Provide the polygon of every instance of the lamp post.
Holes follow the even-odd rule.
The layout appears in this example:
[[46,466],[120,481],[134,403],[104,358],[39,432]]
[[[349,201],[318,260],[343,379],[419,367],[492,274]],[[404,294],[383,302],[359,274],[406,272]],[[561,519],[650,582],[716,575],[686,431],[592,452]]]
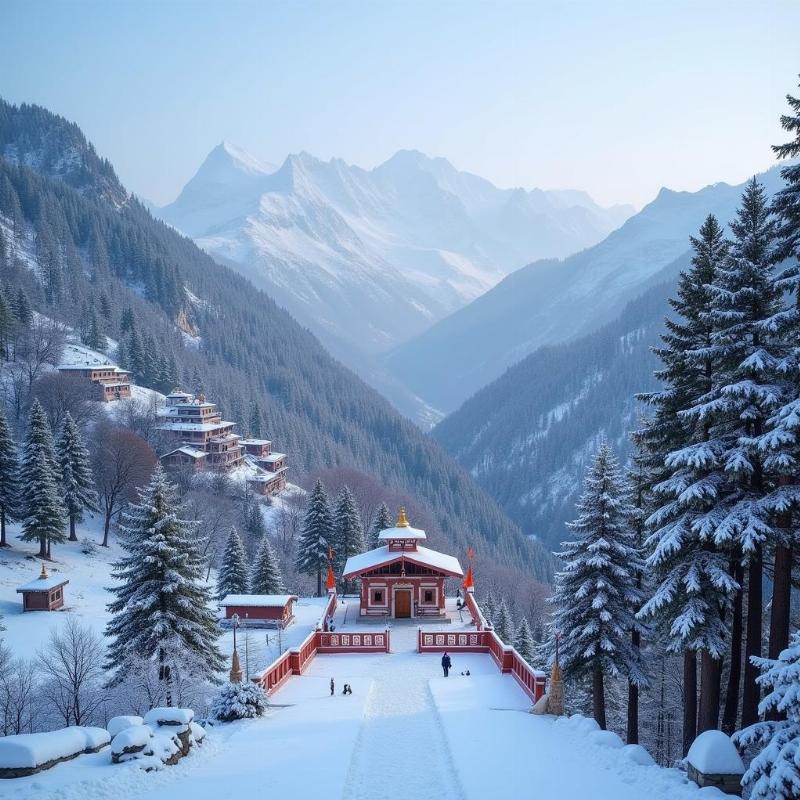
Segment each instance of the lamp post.
[[236,629],[240,619],[238,614],[234,613],[231,618],[233,629],[233,645],[232,664],[230,672],[230,679],[231,683],[240,683],[242,678],[242,671],[240,666],[236,643]]

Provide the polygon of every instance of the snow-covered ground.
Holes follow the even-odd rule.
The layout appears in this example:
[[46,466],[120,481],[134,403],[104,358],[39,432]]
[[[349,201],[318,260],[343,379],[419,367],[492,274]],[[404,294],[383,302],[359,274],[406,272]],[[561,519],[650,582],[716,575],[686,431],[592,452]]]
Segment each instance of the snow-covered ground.
[[[438,655],[419,655],[413,651],[416,633],[413,627],[396,628],[392,654],[318,656],[303,676],[291,678],[274,696],[267,717],[211,728],[205,744],[172,768],[145,774],[135,764],[111,765],[108,751],[80,757],[38,775],[0,783],[0,797],[18,800],[119,800],[172,800],[185,797],[194,800],[239,800],[243,797],[324,797],[330,800],[485,800],[492,797],[524,797],[566,800],[692,800],[726,797],[715,789],[699,790],[677,771],[638,764],[611,734],[599,734],[586,718],[558,719],[529,715],[529,700],[510,676],[502,675],[487,655],[456,655],[449,679],[441,677]],[[345,681],[354,688],[351,696],[340,695]],[[335,680],[336,695],[330,696],[329,679]]]

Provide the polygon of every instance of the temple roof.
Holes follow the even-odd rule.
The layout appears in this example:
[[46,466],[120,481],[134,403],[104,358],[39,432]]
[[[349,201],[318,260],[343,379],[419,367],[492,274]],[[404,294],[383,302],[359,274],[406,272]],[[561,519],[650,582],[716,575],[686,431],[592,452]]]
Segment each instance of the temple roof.
[[18,587],[15,592],[19,593],[41,591],[49,591],[69,583],[69,580],[60,575],[49,575],[43,563],[40,575],[35,579]]
[[[439,571],[453,577],[463,577],[463,571],[457,558],[423,547],[418,546],[416,550],[410,551],[401,551],[391,550],[387,544],[378,548],[350,557],[346,562],[343,573],[343,578],[348,579],[379,567],[403,560]],[[408,527],[401,529],[408,532]]]
[[404,527],[395,527],[382,530],[378,535],[378,539],[383,541],[403,539],[412,540],[426,540],[426,534],[424,530],[414,528],[410,526]]

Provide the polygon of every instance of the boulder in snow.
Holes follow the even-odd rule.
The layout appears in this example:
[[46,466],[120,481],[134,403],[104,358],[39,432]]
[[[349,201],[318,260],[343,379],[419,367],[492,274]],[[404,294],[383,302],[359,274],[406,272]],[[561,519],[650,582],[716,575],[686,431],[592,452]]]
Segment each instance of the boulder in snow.
[[141,726],[143,723],[143,718],[139,716],[128,715],[126,716],[118,716],[114,717],[108,722],[107,729],[112,739],[119,733],[127,728],[135,726]]
[[700,734],[694,741],[687,754],[688,774],[690,779],[702,787],[715,787],[724,792],[740,794],[741,790],[741,779],[745,770],[743,762],[730,738],[720,730],[709,730]]
[[158,707],[149,711],[144,717],[144,723],[159,726],[188,726],[192,721],[194,717],[194,712],[190,709],[186,709],[167,707]]
[[141,725],[135,725],[127,727],[116,734],[111,744],[112,758],[112,763],[120,763],[136,756],[136,754],[142,753],[149,744],[153,734],[149,726]]

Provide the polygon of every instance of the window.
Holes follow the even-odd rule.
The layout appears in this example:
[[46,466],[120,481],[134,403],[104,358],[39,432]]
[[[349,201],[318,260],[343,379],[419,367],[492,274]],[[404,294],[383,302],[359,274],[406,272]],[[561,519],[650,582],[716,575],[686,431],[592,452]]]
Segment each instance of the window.
[[434,594],[433,590],[424,590],[423,597],[423,602],[426,604],[433,604],[434,600]]
[[376,605],[381,605],[384,601],[384,594],[383,590],[373,590],[372,595],[372,603]]

